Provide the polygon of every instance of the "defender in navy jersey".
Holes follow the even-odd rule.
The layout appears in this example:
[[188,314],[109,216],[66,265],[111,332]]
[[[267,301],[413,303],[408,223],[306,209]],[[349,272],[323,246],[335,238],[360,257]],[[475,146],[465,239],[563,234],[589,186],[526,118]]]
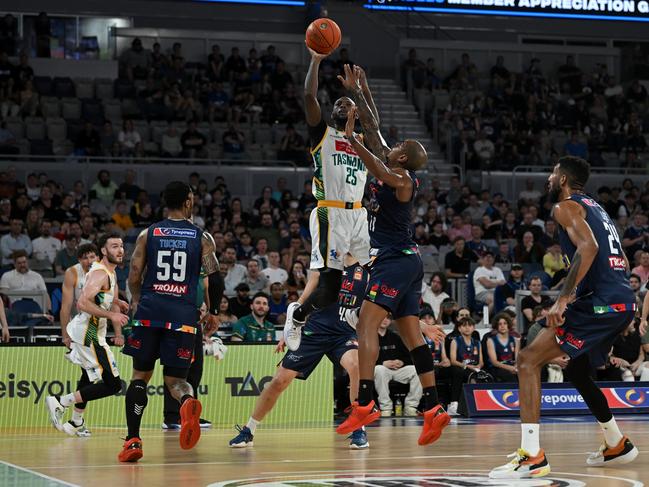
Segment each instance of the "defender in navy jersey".
[[[345,258],[347,265],[342,274],[342,283],[338,298],[338,302],[310,313],[302,333],[302,338],[298,349],[287,353],[281,362],[272,380],[264,389],[247,424],[242,428],[237,426],[239,434],[228,443],[231,448],[242,448],[253,445],[253,438],[257,426],[272,409],[280,395],[294,379],[306,380],[325,355],[333,363],[339,363],[348,372],[350,380],[350,400],[355,401],[358,390],[358,344],[355,330],[348,322],[346,316],[361,304],[366,291],[367,279],[367,272],[357,263],[350,265],[351,259],[348,254]],[[351,434],[350,448],[357,449],[369,447],[365,431],[360,428]],[[320,277],[320,273],[311,273],[308,279],[317,281]],[[283,351],[285,342],[281,341],[276,351]]]
[[209,280],[209,314],[205,322],[203,331],[207,337],[218,329],[218,309],[224,287],[212,237],[191,223],[194,197],[190,186],[181,182],[170,182],[165,189],[164,198],[168,211],[168,218],[151,226],[139,235],[131,261],[128,281],[132,296],[132,306],[135,310],[132,333],[129,337],[123,352],[133,357],[133,376],[126,394],[126,409],[128,435],[118,459],[123,462],[133,462],[142,457],[142,441],[140,437],[140,425],[147,398],[146,387],[153,373],[156,360],[160,359],[163,369],[164,382],[171,394],[180,404],[181,429],[180,434],[180,446],[184,449],[193,448],[200,436],[200,422],[201,404],[194,396],[193,388],[186,380],[192,358],[197,330],[198,312],[196,306],[197,285],[202,267]]
[[[346,65],[344,85],[352,94],[357,106],[349,111],[346,129],[346,137],[375,180],[371,187],[372,195],[368,220],[371,248],[370,278],[367,294],[361,308],[357,331],[359,338],[359,370],[360,376],[358,401],[353,403],[350,415],[337,429],[338,434],[346,434],[379,418],[380,412],[374,402],[374,368],[379,352],[378,327],[390,312],[397,324],[402,339],[409,350],[423,388],[424,414],[424,426],[418,441],[420,445],[430,444],[439,438],[444,427],[450,422],[450,418],[439,404],[435,383],[433,357],[423,337],[419,321],[419,310],[423,273],[423,264],[416,245],[412,238],[410,223],[417,187],[415,172],[427,163],[427,154],[422,145],[414,140],[407,140],[390,149],[383,146],[377,123],[360,88],[359,71]],[[366,148],[353,133],[357,112],[362,126]],[[437,340],[443,339],[443,330],[436,328]]]
[[531,345],[521,350],[518,357],[519,395],[522,430],[521,446],[512,462],[492,470],[489,477],[501,479],[515,479],[545,476],[550,472],[550,466],[539,444],[539,423],[541,394],[540,377],[541,366],[566,353],[571,358],[565,372],[600,424],[604,435],[604,443],[598,452],[587,458],[587,464],[593,466],[606,466],[631,462],[639,453],[627,437],[622,435],[612,415],[605,396],[590,377],[591,368],[602,365],[616,337],[633,320],[636,307],[635,298],[627,279],[629,266],[615,227],[604,210],[591,198],[582,192],[590,174],[590,165],[582,159],[568,156],[560,159],[548,180],[549,199],[554,203],[553,216],[559,227],[562,250],[570,265],[560,296],[548,313],[547,327],[541,331]]

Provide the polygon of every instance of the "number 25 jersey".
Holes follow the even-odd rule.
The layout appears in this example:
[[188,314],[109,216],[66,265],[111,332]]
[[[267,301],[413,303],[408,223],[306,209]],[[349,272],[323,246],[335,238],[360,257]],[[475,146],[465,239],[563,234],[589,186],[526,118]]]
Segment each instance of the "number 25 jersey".
[[146,256],[146,271],[142,287],[140,300],[135,317],[136,325],[167,328],[173,330],[195,332],[198,315],[196,304],[197,283],[200,276],[202,245],[202,230],[186,220],[174,220],[166,219],[149,227],[147,231]]

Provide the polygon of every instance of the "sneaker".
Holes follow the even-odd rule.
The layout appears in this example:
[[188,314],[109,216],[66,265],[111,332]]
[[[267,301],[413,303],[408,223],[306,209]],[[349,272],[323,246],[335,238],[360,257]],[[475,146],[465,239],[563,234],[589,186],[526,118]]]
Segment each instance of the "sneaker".
[[253,445],[253,440],[254,436],[250,430],[247,426],[241,427],[239,425],[235,425],[235,427],[239,433],[237,436],[229,441],[229,448],[244,448],[249,446],[252,447]]
[[129,440],[125,440],[122,451],[118,455],[118,460],[121,462],[137,462],[143,455],[142,440],[136,437]]
[[349,447],[351,449],[364,449],[369,448],[369,444],[366,433],[361,427],[355,431],[347,438],[351,440]]
[[447,414],[450,416],[457,416],[459,415],[458,410],[458,402],[452,402],[448,405],[447,410]]
[[171,422],[163,422],[161,426],[162,429],[166,431],[175,431],[180,430],[181,426],[180,424]]
[[438,440],[441,435],[444,428],[451,422],[451,418],[444,410],[441,405],[438,405],[433,408],[422,413],[424,419],[423,428],[418,440],[418,444],[421,446],[430,444]]
[[349,409],[350,413],[346,420],[335,429],[338,434],[349,434],[356,430],[373,422],[380,417],[381,413],[375,405],[373,399],[367,406],[360,406],[358,402],[354,401]]
[[389,409],[382,409],[381,412],[380,416],[383,417],[391,417],[393,414],[393,410]]
[[86,437],[90,437],[91,435],[90,431],[86,428],[84,420],[80,425],[76,424],[71,420],[62,425],[62,431],[71,436]]
[[547,475],[552,471],[543,450],[540,450],[536,457],[531,457],[524,449],[520,449],[515,453],[509,455],[508,458],[514,458],[508,463],[494,469],[489,473],[489,478],[494,479],[522,479],[542,477]]
[[193,448],[200,438],[201,433],[200,422],[200,416],[202,409],[200,401],[194,398],[189,398],[184,401],[180,408],[181,426],[179,440],[181,448],[187,450]]
[[403,410],[403,416],[406,417],[414,417],[418,416],[419,413],[417,409],[412,407],[405,407]]
[[205,429],[213,428],[212,427],[212,422],[211,422],[208,420],[202,418],[199,420],[200,428]]
[[289,304],[286,313],[286,319],[283,332],[285,342],[289,350],[295,351],[299,348],[301,341],[301,335],[302,327],[306,324],[303,322],[299,322],[293,319],[293,315],[296,309],[299,308],[300,304],[296,302]]
[[591,454],[587,459],[586,463],[590,466],[597,466],[595,467],[607,466],[617,464],[627,464],[634,460],[638,455],[638,450],[625,435],[615,447],[608,447],[605,442],[600,448],[599,451]]
[[59,396],[48,396],[45,400],[45,405],[48,411],[51,423],[59,431],[63,431],[63,417],[65,413],[65,407],[61,405]]

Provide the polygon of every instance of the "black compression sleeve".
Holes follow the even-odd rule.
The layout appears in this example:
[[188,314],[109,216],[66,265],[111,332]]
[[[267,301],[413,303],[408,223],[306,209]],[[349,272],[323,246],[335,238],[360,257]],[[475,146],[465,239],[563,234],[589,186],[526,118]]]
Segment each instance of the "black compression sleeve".
[[213,273],[208,276],[208,294],[210,303],[210,307],[209,312],[214,315],[219,314],[219,309],[225,286],[224,285],[224,280],[220,272],[218,271]]

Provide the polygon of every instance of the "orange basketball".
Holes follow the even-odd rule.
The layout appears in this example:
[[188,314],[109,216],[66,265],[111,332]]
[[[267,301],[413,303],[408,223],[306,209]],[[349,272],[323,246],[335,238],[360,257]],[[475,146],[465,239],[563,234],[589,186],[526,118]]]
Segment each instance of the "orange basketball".
[[306,42],[307,46],[320,54],[329,54],[335,50],[340,45],[341,39],[341,31],[339,27],[333,20],[326,18],[321,18],[312,22],[306,30]]

